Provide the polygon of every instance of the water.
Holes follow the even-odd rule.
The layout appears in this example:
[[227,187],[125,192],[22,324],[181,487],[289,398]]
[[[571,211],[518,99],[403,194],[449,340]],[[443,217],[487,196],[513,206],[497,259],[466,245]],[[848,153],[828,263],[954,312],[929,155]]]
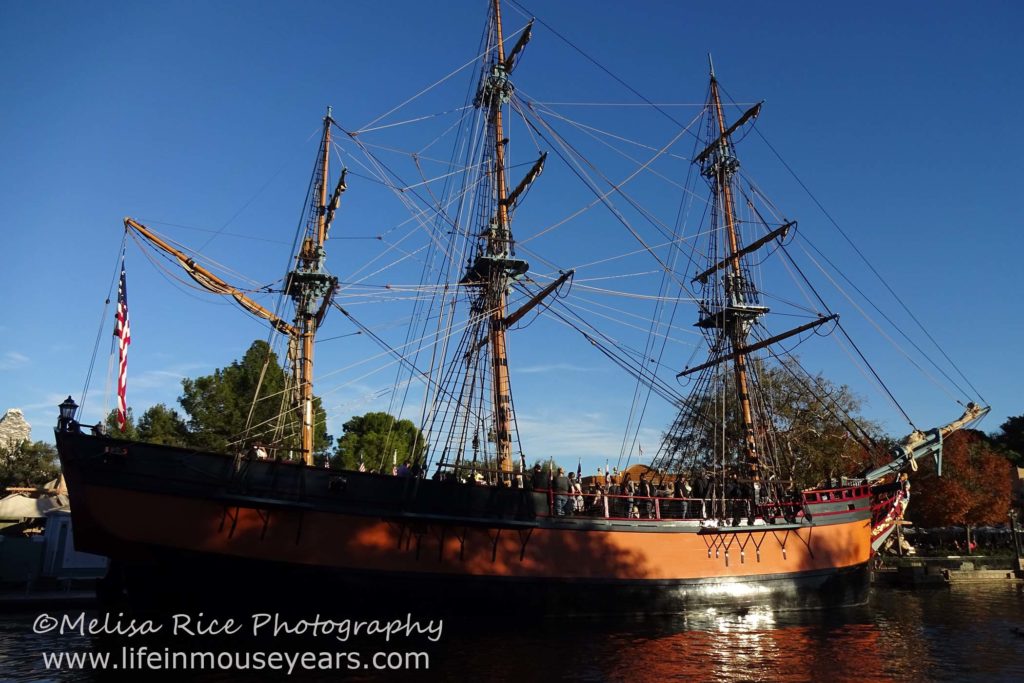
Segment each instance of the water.
[[[446,619],[441,632],[427,632],[429,615],[412,615],[425,633],[393,631],[388,642],[380,634],[353,636],[341,643],[338,633],[253,639],[251,619],[238,621],[243,633],[231,639],[169,635],[171,617],[154,619],[166,627],[160,636],[110,637],[32,632],[40,612],[0,615],[0,678],[7,680],[110,680],[112,675],[78,670],[47,671],[42,664],[43,653],[64,651],[97,652],[146,647],[158,652],[214,650],[252,667],[256,654],[291,652],[296,658],[304,652],[356,653],[359,658],[334,660],[341,671],[304,671],[298,664],[290,677],[283,661],[279,670],[247,670],[177,671],[172,678],[204,681],[289,680],[465,680],[704,681],[1017,681],[1024,680],[1024,586],[1007,581],[911,592],[876,588],[867,606],[825,613],[709,612],[673,617],[544,620],[509,623],[497,618]],[[373,652],[390,652],[392,665],[409,664],[404,670],[376,671],[366,662]],[[116,679],[141,680],[154,675],[137,669],[126,676],[123,667]],[[426,652],[418,667],[402,653]],[[293,617],[282,620],[294,628],[299,621]]]

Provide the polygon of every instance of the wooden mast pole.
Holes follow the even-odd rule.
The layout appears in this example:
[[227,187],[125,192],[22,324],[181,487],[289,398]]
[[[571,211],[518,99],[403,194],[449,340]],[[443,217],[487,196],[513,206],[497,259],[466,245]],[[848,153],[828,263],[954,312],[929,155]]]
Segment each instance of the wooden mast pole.
[[[297,340],[298,352],[296,363],[297,374],[296,378],[299,402],[302,461],[307,465],[313,465],[315,421],[313,382],[313,350],[317,324],[317,313],[307,300],[312,292],[305,292],[296,312],[296,326],[299,330],[299,336]],[[315,232],[313,238],[305,241],[300,259],[303,268],[317,271],[321,269],[327,230],[328,183],[332,117],[330,107],[324,119],[323,147],[320,161],[321,169]]]
[[[504,319],[506,310],[506,275],[502,269],[494,269],[490,284],[492,304],[489,331],[491,356],[496,454],[502,473],[511,473],[513,469],[511,450],[511,391],[508,369],[506,340]],[[505,161],[505,145],[500,97],[494,97],[490,101],[495,159],[494,169],[497,198],[496,226],[489,232],[488,247],[490,255],[502,258],[508,256],[510,245],[510,232]],[[500,5],[500,0],[492,0],[496,33],[497,67],[504,70],[505,60]]]
[[319,166],[319,186],[314,205],[313,218],[306,226],[308,234],[304,239],[297,256],[295,270],[289,273],[286,291],[297,307],[291,325],[197,263],[186,254],[168,244],[143,225],[130,218],[125,219],[125,229],[133,229],[153,244],[174,256],[185,270],[204,287],[216,293],[230,295],[248,311],[270,322],[275,329],[289,336],[289,357],[293,362],[295,383],[292,408],[300,413],[300,452],[305,465],[313,464],[315,421],[313,382],[313,346],[317,330],[337,285],[337,279],[323,270],[325,257],[324,244],[342,194],[346,189],[344,168],[332,198],[328,199],[329,159],[333,119],[329,106],[324,121],[323,147],[317,162]]
[[[743,281],[740,259],[740,247],[736,227],[735,211],[731,185],[732,168],[726,162],[728,156],[728,140],[723,109],[719,94],[716,77],[712,65],[710,89],[720,133],[718,166],[716,170],[716,179],[722,201],[730,250],[729,267],[732,277],[727,279],[726,292],[728,299],[742,300],[744,296],[742,289]],[[734,372],[741,412],[745,455],[753,482],[758,483],[760,478],[759,455],[756,445],[749,389],[746,354],[742,351],[746,346],[742,319],[734,319],[729,331],[735,355]]]

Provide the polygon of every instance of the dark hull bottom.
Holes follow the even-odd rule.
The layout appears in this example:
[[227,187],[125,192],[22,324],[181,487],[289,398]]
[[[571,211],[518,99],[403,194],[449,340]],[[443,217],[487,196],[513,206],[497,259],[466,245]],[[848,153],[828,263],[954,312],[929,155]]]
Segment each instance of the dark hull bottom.
[[153,564],[115,563],[99,594],[108,605],[127,604],[135,608],[159,610],[194,610],[241,614],[274,611],[306,615],[329,611],[380,615],[381,610],[397,608],[422,614],[520,614],[531,615],[676,614],[711,607],[734,609],[765,608],[776,610],[824,609],[865,603],[871,579],[867,565],[811,572],[756,576],[725,580],[717,579],[678,581],[516,580],[468,576],[375,574],[312,568],[287,564],[192,556],[173,555]]

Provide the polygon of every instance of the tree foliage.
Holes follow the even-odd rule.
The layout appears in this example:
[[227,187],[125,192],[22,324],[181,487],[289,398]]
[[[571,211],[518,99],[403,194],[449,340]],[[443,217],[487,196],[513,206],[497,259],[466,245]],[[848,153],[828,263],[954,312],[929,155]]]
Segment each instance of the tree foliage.
[[937,477],[933,461],[929,459],[922,460],[921,471],[912,479],[913,485],[909,515],[917,524],[927,527],[955,525],[990,525],[1005,521],[1010,502],[1010,465],[987,436],[978,430],[960,430],[944,441],[942,464],[942,477]]
[[1008,417],[1008,419],[1000,426],[1000,433],[995,436],[995,442],[1002,447],[1007,458],[1017,467],[1024,467],[1024,415]]
[[[749,373],[755,429],[763,478],[774,477],[800,488],[813,486],[828,478],[855,474],[865,469],[873,456],[864,445],[881,439],[877,426],[859,416],[860,401],[847,386],[835,384],[821,375],[808,375],[794,361],[783,365],[768,365],[752,360]],[[671,454],[654,463],[657,468],[671,472],[698,469],[713,471],[739,466],[742,461],[743,434],[739,418],[739,405],[731,373],[709,383],[703,395],[691,398],[666,436],[660,452]]]
[[863,443],[866,439],[879,440],[879,427],[859,416],[861,402],[846,385],[836,385],[821,375],[804,377],[784,367],[773,367],[760,374],[758,384],[768,406],[769,419],[778,438],[775,457],[781,478],[793,481],[797,488],[806,488],[843,475],[854,475],[864,467],[870,456]]
[[190,445],[191,439],[187,426],[176,410],[172,409],[161,403],[151,407],[139,419],[137,428],[140,440],[152,443],[172,446],[185,447]]
[[[300,448],[300,439],[295,411],[289,410],[290,395],[286,390],[286,374],[267,342],[256,340],[249,348],[242,359],[209,375],[182,381],[183,392],[179,400],[187,415],[191,446],[207,450],[236,450],[242,441],[262,440],[280,451]],[[314,452],[321,455],[333,440],[326,430],[326,415],[319,398],[314,401]],[[250,410],[259,389],[259,395],[253,411],[250,431],[245,430]]]
[[115,437],[132,441],[137,441],[141,440],[135,422],[133,409],[129,406],[127,410],[124,432],[121,430],[117,421],[117,409],[111,410],[107,415],[104,421],[104,426],[107,434]]
[[41,441],[33,442],[24,441],[12,447],[0,447],[0,489],[13,486],[29,487],[42,485],[56,478],[60,471],[57,462],[57,452],[54,446]]
[[355,416],[343,424],[344,433],[338,440],[332,465],[346,469],[357,469],[361,461],[368,470],[375,469],[390,472],[393,460],[400,464],[405,462],[422,464],[422,457],[425,447],[423,435],[409,419],[399,420],[385,412],[372,412],[361,416]]
[[117,424],[117,410],[112,410],[105,419],[104,423],[107,433],[118,438],[181,447],[189,447],[193,439],[184,421],[176,410],[172,409],[161,403],[147,409],[139,420],[135,420],[132,408],[128,408],[125,432],[121,431]]

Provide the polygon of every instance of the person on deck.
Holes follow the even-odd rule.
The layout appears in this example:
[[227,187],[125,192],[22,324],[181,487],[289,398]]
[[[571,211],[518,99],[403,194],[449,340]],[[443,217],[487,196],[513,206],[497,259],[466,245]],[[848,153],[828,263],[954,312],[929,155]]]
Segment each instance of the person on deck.
[[555,507],[554,514],[558,516],[563,516],[567,514],[569,501],[569,479],[566,477],[564,469],[560,467],[552,483],[554,494]]
[[677,501],[677,513],[680,518],[685,518],[689,517],[690,513],[687,499],[691,496],[692,488],[684,476],[681,472],[677,477],[673,485],[673,496]]
[[624,516],[632,518],[640,516],[636,508],[634,498],[636,491],[636,483],[632,481],[629,472],[623,474],[621,489],[621,493],[628,497],[625,499],[626,507]]
[[535,465],[533,472],[533,489],[537,491],[547,491],[550,487],[550,473],[539,464]]
[[700,515],[702,519],[708,516],[707,512],[706,499],[708,498],[709,486],[708,480],[703,470],[698,470],[695,479],[694,477],[692,496],[700,501]]
[[582,487],[580,481],[576,478],[575,473],[570,471],[568,475],[570,490],[570,499],[568,507],[571,512],[578,513],[583,512],[584,506],[584,499],[582,493]]
[[590,508],[590,514],[597,516],[609,517],[608,512],[606,490],[602,482],[604,480],[600,480],[590,489],[593,495]]
[[646,473],[641,473],[637,489],[637,495],[641,498],[640,505],[640,509],[643,513],[644,517],[649,519],[654,517],[654,504],[652,498],[654,495],[654,488],[651,483],[647,480]]

